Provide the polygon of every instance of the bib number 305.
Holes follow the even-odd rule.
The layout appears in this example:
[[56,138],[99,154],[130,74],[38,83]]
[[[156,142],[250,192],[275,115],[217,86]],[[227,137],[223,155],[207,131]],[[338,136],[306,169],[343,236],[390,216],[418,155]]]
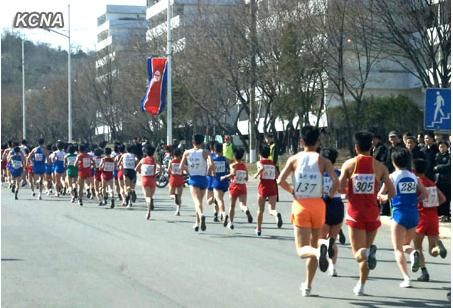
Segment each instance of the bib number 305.
[[354,176],[352,179],[353,193],[356,194],[373,194],[375,190],[375,178],[374,174],[361,174]]

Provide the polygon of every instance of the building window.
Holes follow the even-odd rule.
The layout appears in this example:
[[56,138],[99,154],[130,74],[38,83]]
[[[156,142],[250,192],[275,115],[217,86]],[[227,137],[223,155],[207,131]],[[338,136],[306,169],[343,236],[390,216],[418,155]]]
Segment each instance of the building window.
[[106,16],[104,13],[102,16],[98,17],[97,22],[98,26],[102,25],[106,20]]

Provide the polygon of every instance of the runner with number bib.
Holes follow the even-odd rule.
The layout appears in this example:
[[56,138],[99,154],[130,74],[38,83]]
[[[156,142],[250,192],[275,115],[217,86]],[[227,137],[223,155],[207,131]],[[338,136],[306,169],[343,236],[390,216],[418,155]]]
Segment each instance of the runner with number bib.
[[414,241],[414,248],[418,250],[420,254],[419,258],[422,275],[416,280],[421,281],[429,281],[430,277],[425,264],[425,260],[422,248],[424,237],[428,236],[428,252],[431,256],[436,257],[440,255],[441,258],[446,258],[447,254],[447,250],[442,242],[439,238],[439,221],[437,207],[447,200],[442,192],[437,188],[435,183],[426,177],[425,173],[427,169],[427,162],[422,159],[415,159],[413,162],[415,174],[421,183],[426,189],[428,193],[428,197],[424,200],[418,203],[419,222],[417,226]]
[[357,156],[346,161],[342,166],[340,178],[340,191],[346,193],[348,200],[346,217],[353,256],[359,264],[360,278],[353,290],[354,294],[358,296],[364,295],[364,286],[369,274],[369,270],[373,270],[376,266],[376,253],[377,247],[373,244],[377,231],[381,224],[380,219],[380,210],[377,199],[379,182],[383,181],[385,186],[389,187],[389,197],[394,196],[394,191],[393,186],[390,180],[387,168],[380,162],[376,160],[369,154],[372,147],[372,134],[368,132],[359,132],[355,134],[355,150]]
[[96,148],[94,151],[94,159],[93,157],[94,163],[94,192],[96,196],[98,202],[98,206],[102,206],[105,205],[104,200],[102,193],[102,181],[100,165],[102,160],[102,156],[103,152],[101,148]]
[[155,192],[156,186],[156,163],[153,156],[155,152],[155,148],[150,144],[146,144],[143,149],[143,154],[146,156],[140,160],[135,169],[139,173],[141,174],[141,181],[143,189],[148,210],[147,211],[146,218],[148,221],[151,217],[151,211],[154,207],[153,202],[153,196]]
[[107,147],[103,150],[105,155],[102,159],[99,167],[101,174],[102,183],[102,187],[101,191],[104,201],[103,205],[107,204],[108,195],[110,192],[111,200],[110,208],[114,208],[114,199],[113,178],[114,178],[113,174],[115,167],[114,157],[111,157],[112,152],[111,148]]
[[[53,157],[54,172],[55,178],[55,188],[56,190],[55,195],[58,197],[64,186],[66,169],[65,168],[65,158],[66,154],[64,151],[64,145],[62,142],[58,142],[57,145],[57,151],[54,152]],[[63,192],[66,189],[64,188]]]
[[38,180],[39,189],[38,200],[42,200],[42,195],[43,183],[46,170],[46,166],[45,164],[47,156],[47,150],[43,147],[44,143],[44,139],[40,138],[38,141],[38,146],[33,149],[29,154],[27,159],[32,165],[33,178],[31,180],[31,187],[33,196],[35,196],[34,189],[34,185]]
[[266,146],[261,149],[260,154],[260,160],[257,165],[258,165],[257,172],[254,176],[254,178],[261,177],[258,186],[258,198],[257,225],[256,232],[257,236],[261,235],[262,230],[261,226],[262,226],[263,217],[266,198],[268,198],[269,208],[269,214],[275,217],[276,223],[278,228],[281,228],[282,224],[283,224],[281,215],[276,209],[276,203],[278,194],[277,191],[278,189],[276,183],[277,176],[277,172],[276,167],[272,160],[269,159],[270,152],[270,148]]
[[74,203],[78,196],[77,186],[78,168],[78,167],[75,162],[76,162],[77,154],[75,153],[77,149],[78,148],[74,145],[70,145],[68,149],[68,154],[66,154],[65,159],[65,166],[67,170],[67,184],[70,190],[71,196],[72,194],[71,202]]
[[75,161],[75,164],[78,168],[78,202],[79,206],[83,206],[83,191],[86,183],[89,188],[91,185],[93,180],[93,176],[92,169],[94,165],[94,162],[92,158],[88,153],[88,145],[79,145],[79,153]]
[[175,215],[180,216],[183,189],[184,189],[185,180],[182,174],[181,167],[180,162],[181,164],[181,157],[182,153],[180,149],[176,148],[173,154],[173,159],[169,163],[168,167],[169,181],[169,191],[170,195],[174,195],[175,205],[176,203],[176,208]]
[[24,157],[21,151],[19,146],[15,146],[10,154],[8,161],[11,167],[11,169],[10,170],[13,182],[13,186],[12,191],[15,195],[15,200],[18,200],[18,193],[21,186],[20,181],[22,177],[23,172],[25,163]]
[[[423,200],[427,197],[427,191],[412,172],[408,171],[411,165],[412,155],[406,148],[397,148],[392,153],[391,158],[395,171],[389,176],[392,182],[396,193],[391,199],[392,218],[391,233],[393,247],[394,249],[395,259],[403,277],[403,281],[400,283],[400,287],[405,288],[411,287],[411,281],[409,276],[406,262],[405,253],[409,254],[411,262],[411,268],[412,272],[417,272],[420,267],[419,261],[420,253],[409,245],[414,238],[419,219],[418,211],[417,207],[418,199]],[[388,188],[384,184],[379,193],[383,195],[381,199],[386,202],[385,194]]]
[[[329,197],[333,197],[337,191],[339,183],[333,167],[330,161],[322,157],[317,152],[320,142],[320,133],[319,129],[312,126],[306,126],[301,129],[302,143],[304,150],[290,157],[280,175],[277,182],[283,189],[292,194],[294,198],[292,206],[292,211],[291,220],[294,230],[296,250],[299,257],[306,260],[306,281],[299,286],[303,296],[310,296],[311,292],[312,282],[318,266],[322,272],[327,271],[329,263],[327,257],[332,258],[334,253],[333,247],[326,245],[322,240],[318,243],[325,220],[326,205],[322,199],[322,189],[323,179],[322,174],[326,171],[333,180],[332,188],[329,193]],[[286,180],[292,174],[293,176],[292,181],[293,187]]]
[[214,169],[214,175],[212,178],[212,184],[214,196],[216,204],[214,216],[214,221],[218,223],[220,214],[221,221],[226,216],[225,211],[225,207],[224,194],[228,191],[229,185],[229,180],[227,179],[221,180],[222,177],[230,173],[229,163],[228,159],[223,155],[223,145],[219,143],[215,143],[215,155],[213,159]]

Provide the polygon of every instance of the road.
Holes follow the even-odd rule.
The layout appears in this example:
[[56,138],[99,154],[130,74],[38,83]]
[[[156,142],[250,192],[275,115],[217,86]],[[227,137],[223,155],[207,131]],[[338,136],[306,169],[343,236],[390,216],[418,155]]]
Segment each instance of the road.
[[[358,270],[348,244],[339,246],[338,273],[340,277],[332,278],[325,273],[317,272],[310,298],[303,298],[298,289],[305,272],[304,262],[296,257],[293,240],[292,227],[289,222],[290,206],[289,195],[283,193],[279,205],[285,223],[281,229],[277,229],[273,218],[266,214],[262,238],[254,236],[255,225],[246,223],[246,216],[239,212],[234,230],[228,230],[219,223],[212,222],[212,209],[205,210],[209,215],[207,232],[193,232],[194,213],[188,190],[184,191],[182,217],[174,216],[173,202],[169,198],[166,189],[158,189],[151,221],[146,221],[144,201],[141,194],[132,211],[123,208],[107,209],[98,207],[94,201],[86,201],[83,208],[70,203],[68,197],[54,197],[44,196],[42,201],[35,200],[28,189],[21,190],[18,202],[4,186],[1,198],[2,230],[2,307],[302,307],[349,307],[353,306],[380,307],[447,307],[446,295],[451,285],[450,251],[447,259],[427,257],[432,282],[427,283],[415,281],[411,289],[400,289],[401,277],[393,256],[388,226],[383,226],[377,236],[378,264],[364,290],[369,296],[357,297],[351,292],[358,278]],[[249,185],[249,202],[252,213],[256,212],[256,181]],[[450,248],[450,239],[445,239],[445,245]],[[415,279],[420,273],[410,274]]]

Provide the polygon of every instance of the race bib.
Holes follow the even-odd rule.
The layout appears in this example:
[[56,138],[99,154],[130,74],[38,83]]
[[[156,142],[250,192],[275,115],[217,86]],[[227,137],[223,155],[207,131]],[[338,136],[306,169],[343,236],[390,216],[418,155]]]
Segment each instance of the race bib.
[[135,161],[134,159],[129,157],[130,158],[126,157],[124,160],[124,168],[127,169],[134,169],[135,167]]
[[63,155],[57,155],[57,160],[62,161],[64,161],[64,152]]
[[214,161],[215,167],[215,172],[218,173],[225,173],[226,171],[226,166],[225,161]]
[[416,193],[417,183],[415,182],[399,182],[398,185],[398,189],[401,195],[402,194],[414,194]]
[[234,182],[237,184],[245,184],[246,182],[246,171],[244,170],[236,170]]
[[190,175],[206,175],[206,171],[204,167],[205,165],[206,164],[202,164],[202,162],[201,158],[197,157],[190,157],[189,160],[188,166]]
[[100,158],[96,158],[95,161],[95,168],[98,169],[100,165],[102,159]]
[[319,173],[305,172],[303,173],[299,173],[296,177],[296,182],[294,188],[294,193],[297,198],[320,198],[322,195],[322,175]]
[[75,166],[76,157],[74,156],[69,156],[71,157],[67,157],[67,159],[68,165],[73,166]]
[[82,164],[83,168],[89,168],[91,164],[91,159],[89,158],[83,158],[82,160]]
[[373,174],[355,174],[352,178],[352,183],[353,193],[356,194],[374,194],[375,190],[375,175]]
[[155,165],[145,164],[144,163],[141,167],[141,171],[142,175],[147,176],[153,176],[155,173]]
[[180,164],[181,163],[172,163],[171,166],[171,171],[173,175],[181,175]]
[[276,173],[276,169],[275,166],[271,165],[263,165],[264,170],[263,171],[262,175],[262,179],[269,180],[275,180]]
[[35,156],[35,161],[43,161],[44,159],[44,155],[41,153],[35,153],[34,158]]
[[18,169],[23,167],[22,162],[21,160],[12,160],[11,163],[12,168],[14,169]]
[[104,162],[104,166],[103,170],[106,172],[113,172],[114,168],[114,163],[112,162]]
[[439,203],[437,189],[436,187],[426,187],[428,194],[427,198],[424,200],[423,201],[423,207],[427,208],[438,207],[439,205]]
[[325,195],[329,194],[332,187],[332,181],[330,177],[328,176],[323,176],[323,192]]

